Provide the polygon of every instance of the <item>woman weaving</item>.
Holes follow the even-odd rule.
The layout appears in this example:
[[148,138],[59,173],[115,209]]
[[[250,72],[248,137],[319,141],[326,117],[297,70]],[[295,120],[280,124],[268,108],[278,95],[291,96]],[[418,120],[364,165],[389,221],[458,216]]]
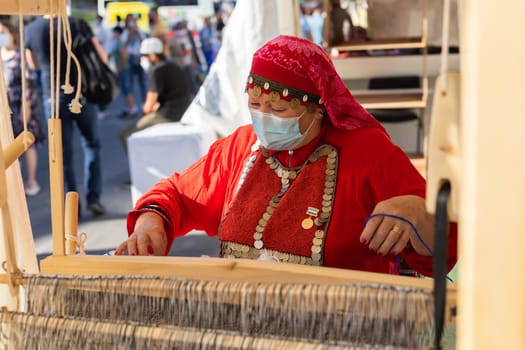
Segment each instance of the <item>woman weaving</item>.
[[[425,210],[425,182],[401,149],[392,143],[384,128],[354,99],[337,73],[330,59],[317,45],[297,37],[279,36],[255,52],[246,87],[252,125],[242,126],[230,135],[214,143],[207,154],[187,169],[159,182],[140,198],[128,216],[127,224],[129,238],[118,247],[115,254],[146,255],[166,255],[174,239],[194,229],[204,230],[210,235],[220,235],[220,256],[257,259],[268,258],[280,261],[388,273],[400,258],[419,273],[431,276],[434,220]],[[457,259],[457,228],[451,223],[449,250],[449,270]]]

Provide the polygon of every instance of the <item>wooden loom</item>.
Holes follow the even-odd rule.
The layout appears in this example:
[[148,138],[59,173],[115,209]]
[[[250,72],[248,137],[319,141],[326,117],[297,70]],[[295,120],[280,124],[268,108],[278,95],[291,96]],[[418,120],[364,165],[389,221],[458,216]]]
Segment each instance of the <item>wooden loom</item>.
[[[23,339],[30,337],[49,347],[56,347],[58,343],[46,343],[52,333],[69,336],[62,340],[63,348],[91,341],[91,346],[108,346],[98,342],[107,333],[120,333],[122,344],[129,341],[147,347],[160,348],[165,347],[198,348],[205,345],[215,348],[258,348],[270,346],[284,348],[343,348],[373,346],[379,329],[407,320],[410,325],[393,328],[387,337],[403,336],[410,338],[405,332],[422,330],[432,333],[431,305],[433,285],[430,280],[330,268],[237,259],[109,256],[76,255],[77,243],[68,237],[77,235],[78,195],[68,192],[64,206],[60,119],[56,118],[49,122],[49,140],[53,244],[53,254],[40,262],[40,274],[23,274],[17,267],[9,220],[4,220],[8,272],[0,276],[0,282],[9,284],[12,294],[19,298],[20,289],[26,290],[26,304],[11,312],[3,311],[0,320],[0,334],[7,335],[10,348],[22,348],[28,344]],[[57,0],[27,0],[19,3],[20,9],[13,4],[0,4],[0,13],[39,15],[58,12],[64,8]],[[455,323],[456,286],[448,285],[447,322]],[[299,320],[302,316],[294,316],[291,323],[277,323],[278,327],[267,329],[281,314],[294,314],[298,311],[305,313],[306,321]],[[145,323],[141,315],[124,315],[124,305],[132,305],[155,319],[153,323]],[[5,196],[5,179],[0,171],[0,202],[3,214],[9,211],[9,202]],[[416,339],[404,344],[395,339],[384,346],[411,347],[423,345]],[[220,329],[207,319],[226,310],[229,318],[220,320]],[[8,159],[15,159],[24,151],[18,145],[15,158],[6,151],[0,155],[0,167]],[[168,304],[172,313],[187,315],[187,319],[171,319],[164,310]],[[194,310],[188,306],[202,302],[203,315],[192,317]],[[301,328],[315,328],[313,338],[304,339]],[[322,319],[332,320],[325,328],[315,325]],[[77,308],[69,304],[72,300],[83,300]],[[349,333],[343,332],[356,324],[361,325]],[[281,328],[291,328],[283,336]],[[363,339],[348,339],[349,334]],[[14,334],[10,329],[20,326]],[[73,338],[81,343],[69,343]],[[46,302],[38,301],[37,295]],[[360,333],[371,333],[368,337]]]

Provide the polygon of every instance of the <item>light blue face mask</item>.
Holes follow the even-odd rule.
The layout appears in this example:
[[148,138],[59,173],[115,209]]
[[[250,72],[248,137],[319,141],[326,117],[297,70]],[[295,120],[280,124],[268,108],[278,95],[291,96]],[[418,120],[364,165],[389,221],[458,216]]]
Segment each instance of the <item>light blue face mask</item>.
[[304,134],[301,133],[299,127],[299,119],[306,113],[306,109],[300,116],[283,118],[274,115],[270,113],[265,113],[255,109],[250,109],[251,117],[254,131],[263,147],[273,150],[289,150],[293,149],[304,140],[309,130],[313,124],[314,119]]

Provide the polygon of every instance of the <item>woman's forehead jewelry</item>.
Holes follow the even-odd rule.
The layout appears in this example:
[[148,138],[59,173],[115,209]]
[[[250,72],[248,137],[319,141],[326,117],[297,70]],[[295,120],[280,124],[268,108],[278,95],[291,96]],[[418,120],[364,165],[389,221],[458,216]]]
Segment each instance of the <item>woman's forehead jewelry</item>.
[[257,86],[254,86],[253,91],[253,95],[256,97],[260,97],[262,95],[262,91],[261,87]]
[[278,92],[272,91],[269,95],[269,97],[270,101],[274,103],[279,101],[280,100],[280,96]]

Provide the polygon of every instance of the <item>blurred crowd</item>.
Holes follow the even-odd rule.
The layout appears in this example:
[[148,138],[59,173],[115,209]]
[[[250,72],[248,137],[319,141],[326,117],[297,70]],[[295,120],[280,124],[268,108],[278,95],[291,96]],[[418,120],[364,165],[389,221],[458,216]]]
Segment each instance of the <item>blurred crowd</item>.
[[[130,119],[130,127],[140,124],[146,116],[174,110],[165,100],[180,101],[172,97],[177,94],[187,96],[175,110],[186,108],[191,98],[195,95],[213,63],[221,45],[222,32],[234,7],[221,8],[215,15],[205,17],[177,18],[166,18],[159,15],[158,8],[152,7],[147,15],[148,26],[138,26],[138,13],[126,13],[123,18],[117,17],[116,25],[99,14],[90,22],[69,15],[70,26],[76,28],[72,33],[72,42],[75,42],[80,33],[91,40],[98,55],[117,75],[122,101],[111,106],[111,112],[121,119]],[[37,171],[38,158],[36,148],[46,141],[46,124],[52,113],[50,93],[51,60],[49,48],[50,19],[42,17],[24,18],[24,39],[20,35],[20,29],[17,25],[18,17],[5,15],[0,17],[0,51],[6,90],[13,129],[15,137],[27,128],[35,137],[35,143],[24,155],[23,169],[26,196],[35,196],[41,191]],[[100,201],[103,181],[100,151],[102,147],[99,120],[106,118],[110,105],[102,106],[82,98],[80,114],[70,113],[69,104],[71,100],[60,90],[60,118],[62,122],[62,133],[66,190],[78,192],[77,181],[74,166],[74,139],[80,137],[84,162],[83,186],[86,193],[85,208],[95,216],[105,215],[106,210]],[[159,40],[160,50],[144,51],[148,40]],[[167,122],[180,119],[181,113],[158,119]],[[62,72],[60,86],[67,87],[69,83],[63,80],[66,73]],[[22,64],[22,57],[26,57],[26,65]],[[81,30],[83,22],[88,30]],[[60,61],[68,61],[65,55]],[[24,83],[27,91],[23,95]],[[82,212],[79,205],[79,218]]]
[[[134,119],[140,112],[140,104],[144,102],[147,91],[147,72],[150,67],[148,60],[141,56],[139,51],[142,41],[147,38],[154,37],[160,39],[164,46],[164,54],[167,60],[177,63],[185,73],[187,82],[190,87],[191,95],[195,95],[214,61],[221,44],[222,31],[230,15],[230,11],[222,9],[213,16],[200,17],[189,20],[185,18],[164,18],[160,16],[157,8],[151,8],[148,15],[149,31],[142,30],[137,23],[138,18],[135,14],[129,13],[123,18],[118,17],[116,26],[109,27],[107,19],[100,15],[95,18],[92,23],[93,32],[104,49],[109,55],[109,65],[120,77],[120,89],[125,97],[125,107],[119,117],[127,119]],[[142,101],[137,101],[135,92],[137,86]],[[106,117],[103,109],[100,117]]]
[[[314,42],[324,49],[351,41],[353,39],[367,39],[367,13],[368,5],[367,0],[330,0],[329,13],[327,13],[324,1],[314,0],[302,0],[300,3],[300,16],[301,36]],[[332,51],[330,54],[335,55]]]

